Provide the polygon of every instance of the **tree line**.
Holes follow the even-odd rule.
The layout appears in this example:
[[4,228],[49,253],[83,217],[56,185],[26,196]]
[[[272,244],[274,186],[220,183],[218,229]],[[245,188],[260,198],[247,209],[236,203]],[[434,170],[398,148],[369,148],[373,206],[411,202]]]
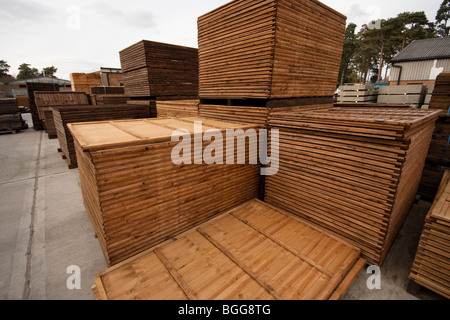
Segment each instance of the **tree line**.
[[403,12],[392,18],[379,20],[363,25],[360,30],[356,33],[357,25],[353,23],[348,24],[345,34],[344,47],[339,76],[339,84],[360,82],[365,83],[368,81],[375,83],[382,82],[386,80],[391,61],[396,55],[407,47],[412,41],[416,40],[449,36],[450,28],[449,24],[450,16],[450,0],[444,0],[441,4],[436,14],[434,22],[429,21],[424,11],[416,12]]
[[9,74],[9,71],[11,67],[5,60],[0,60],[0,82],[9,82],[17,80],[31,79],[43,76],[55,78],[55,73],[57,72],[57,68],[54,66],[44,68],[40,71],[36,68],[31,66],[31,65],[26,63],[22,63],[18,68],[19,71],[16,77]]

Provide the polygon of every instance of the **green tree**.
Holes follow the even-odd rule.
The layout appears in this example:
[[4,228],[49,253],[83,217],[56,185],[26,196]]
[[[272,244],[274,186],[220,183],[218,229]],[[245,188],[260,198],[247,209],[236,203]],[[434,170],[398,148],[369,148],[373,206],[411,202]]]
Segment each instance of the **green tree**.
[[352,60],[354,56],[357,47],[355,43],[356,29],[357,25],[351,22],[346,28],[344,44],[342,57],[341,62],[339,78],[340,79],[339,83],[341,84],[348,82],[353,82],[354,78],[351,76],[354,74],[353,70],[350,66],[352,65]]
[[57,68],[53,66],[44,68],[43,69],[40,75],[42,76],[51,77],[55,78],[55,73],[57,72]]
[[10,65],[4,60],[0,60],[0,82],[4,82],[6,83],[14,81],[15,79],[12,75],[8,74],[10,67]]
[[436,37],[436,32],[433,23],[429,22],[424,11],[419,12],[406,12],[398,14],[396,18],[393,18],[398,22],[398,27],[397,31],[400,35],[402,39],[401,50],[404,50],[412,41],[422,39],[432,38]]
[[369,72],[376,67],[379,53],[380,52],[378,40],[380,36],[380,32],[378,29],[370,28],[364,24],[356,36],[356,42],[355,40],[356,47],[354,59],[354,62],[359,74],[360,82],[366,82]]
[[35,78],[39,76],[39,72],[38,69],[34,68],[32,68],[30,64],[23,63],[18,67],[19,72],[16,79],[21,80]]
[[441,3],[440,7],[437,12],[435,19],[437,31],[438,35],[443,36],[441,37],[449,36],[450,30],[450,26],[448,26],[448,23],[450,19],[450,0],[445,0]]
[[8,65],[8,63],[4,60],[0,60],[0,76],[4,76],[8,75],[9,69],[10,69],[10,65]]
[[376,82],[380,82],[382,78],[382,72],[386,65],[386,75],[389,66],[394,56],[404,49],[414,40],[436,37],[436,31],[433,23],[429,22],[424,12],[405,12],[397,15],[396,17],[385,20],[381,20],[379,26],[373,27],[363,26],[356,36],[358,48],[355,53],[355,60],[358,66],[358,70],[365,83],[370,70],[377,70]]

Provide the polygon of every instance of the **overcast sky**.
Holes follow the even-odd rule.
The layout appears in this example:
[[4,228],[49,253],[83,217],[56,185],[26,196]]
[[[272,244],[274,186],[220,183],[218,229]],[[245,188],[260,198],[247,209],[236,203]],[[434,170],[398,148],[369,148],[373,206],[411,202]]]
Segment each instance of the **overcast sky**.
[[[73,72],[93,72],[103,67],[120,68],[119,51],[143,39],[193,47],[197,47],[197,17],[229,2],[229,0],[79,0],[0,0],[0,60],[6,60],[11,67],[10,74],[16,76],[19,64],[28,63],[39,69],[53,65],[58,68],[57,77],[69,80],[69,74]],[[430,21],[434,21],[436,13],[442,0],[380,0],[376,1],[362,0],[322,0],[322,2],[347,16],[347,23],[354,22],[359,26],[375,19],[385,19],[393,17],[402,12],[424,11]]]

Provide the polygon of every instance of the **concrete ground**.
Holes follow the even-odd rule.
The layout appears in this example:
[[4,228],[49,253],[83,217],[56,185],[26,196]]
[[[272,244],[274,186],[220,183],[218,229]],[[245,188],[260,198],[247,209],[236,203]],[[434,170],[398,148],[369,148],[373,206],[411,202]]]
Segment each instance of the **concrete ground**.
[[[93,300],[91,289],[94,275],[107,268],[98,240],[83,204],[77,169],[69,170],[57,150],[59,146],[57,139],[49,140],[44,131],[35,131],[31,128],[16,134],[0,134],[0,233],[0,300]],[[368,289],[366,282],[370,275],[364,269],[344,297],[345,300],[391,300],[442,299],[428,290],[416,290],[414,295],[407,292],[409,281],[408,276],[424,221],[430,203],[420,202],[414,206],[381,269],[381,289]],[[72,274],[73,270],[79,270],[81,288],[69,288],[76,273]]]

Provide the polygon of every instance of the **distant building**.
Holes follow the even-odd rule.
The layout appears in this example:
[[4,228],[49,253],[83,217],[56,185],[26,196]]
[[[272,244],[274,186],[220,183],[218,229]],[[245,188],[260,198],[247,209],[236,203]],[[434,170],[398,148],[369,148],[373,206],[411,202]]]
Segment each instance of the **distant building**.
[[122,72],[120,68],[109,68],[101,67],[100,71],[89,73],[71,73],[70,76],[73,91],[89,93],[90,95],[92,87],[107,86],[123,86],[123,76]]
[[392,66],[389,81],[389,85],[401,85],[419,83],[427,85],[434,84],[438,74],[442,72],[450,72],[450,35],[449,37],[418,40],[414,41],[400,53],[393,58],[391,65]]
[[123,77],[122,70],[119,68],[111,68],[101,67],[101,70],[102,86],[123,86]]
[[6,83],[0,83],[0,96],[9,97],[14,97],[18,95],[28,95],[27,88],[27,82],[50,83],[55,83],[59,85],[61,91],[71,91],[71,81],[57,78],[47,77],[37,77],[37,78],[18,80]]

